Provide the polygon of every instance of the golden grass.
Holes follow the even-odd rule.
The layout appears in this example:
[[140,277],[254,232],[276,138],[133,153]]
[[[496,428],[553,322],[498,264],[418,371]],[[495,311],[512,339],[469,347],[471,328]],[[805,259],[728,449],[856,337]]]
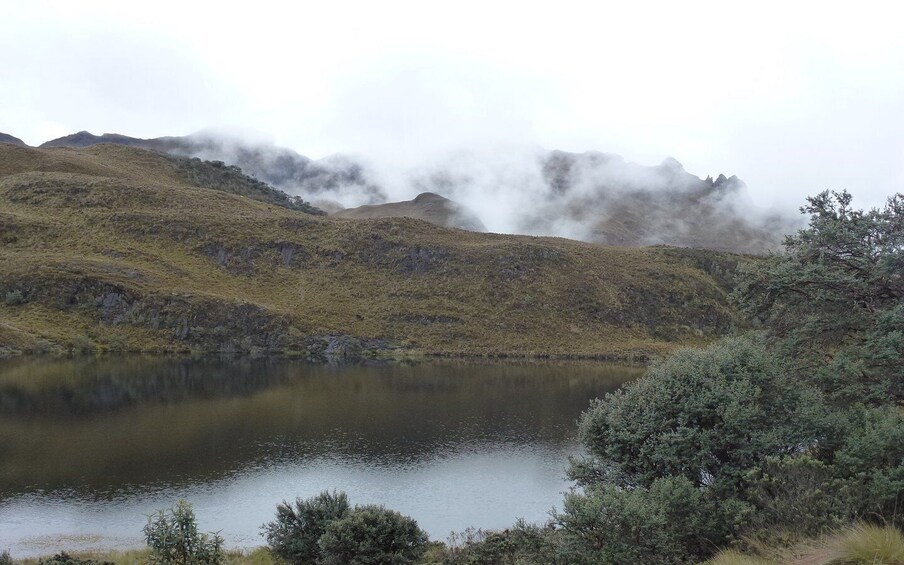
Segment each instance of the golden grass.
[[[751,553],[743,553],[734,549],[727,549],[720,552],[706,564],[711,565],[782,564],[805,565],[904,565],[904,534],[896,527],[892,525],[881,526],[872,524],[858,523],[820,538],[800,540],[786,546],[778,545],[770,546],[755,540],[747,544]],[[790,535],[780,536],[774,538],[795,539]]]
[[829,565],[904,565],[904,534],[897,528],[891,525],[880,526],[871,524],[860,523],[829,538],[827,545],[830,556],[824,563]]
[[[387,341],[407,351],[421,354],[647,358],[680,346],[703,344],[727,331],[733,321],[724,286],[701,265],[717,263],[731,269],[738,259],[733,255],[663,248],[617,248],[559,239],[477,233],[446,229],[409,218],[358,220],[317,217],[230,193],[187,185],[163,156],[133,148],[103,144],[86,149],[30,149],[1,144],[0,159],[0,348],[32,350],[44,341],[66,348],[89,341],[103,348],[156,351],[211,350],[228,343],[235,348],[303,348],[302,337],[341,334]],[[173,318],[161,327],[145,321],[103,322],[96,303],[107,291],[128,295],[131,304],[150,304]],[[177,335],[176,318],[203,329],[240,314],[240,304],[260,308],[260,327],[222,329],[223,335]],[[26,305],[6,306],[2,295],[14,289],[26,293]],[[258,337],[265,332],[282,333],[268,343]]]

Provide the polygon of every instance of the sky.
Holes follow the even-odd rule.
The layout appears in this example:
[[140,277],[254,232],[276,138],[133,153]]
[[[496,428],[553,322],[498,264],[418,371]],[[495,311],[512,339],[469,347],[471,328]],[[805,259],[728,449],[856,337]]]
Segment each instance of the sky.
[[465,147],[491,156],[510,147],[608,151],[648,166],[674,156],[694,175],[736,174],[746,182],[756,205],[799,206],[805,196],[826,189],[849,189],[862,206],[878,205],[893,192],[904,192],[904,10],[892,2],[775,2],[424,2],[200,2],[0,1],[0,130],[34,145],[79,130],[147,137],[188,134],[202,129],[225,130],[290,147],[314,159],[342,152],[405,166]]

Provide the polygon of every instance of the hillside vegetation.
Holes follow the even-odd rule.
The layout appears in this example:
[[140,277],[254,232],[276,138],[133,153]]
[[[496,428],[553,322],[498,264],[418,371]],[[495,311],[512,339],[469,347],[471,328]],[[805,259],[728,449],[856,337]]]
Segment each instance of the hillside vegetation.
[[485,234],[443,228],[410,218],[347,220],[316,215],[318,211],[230,168],[198,160],[186,161],[138,148],[107,144],[78,149],[62,148],[37,149],[0,143],[0,347],[5,353],[77,350],[223,351],[355,355],[367,350],[426,353],[591,356],[649,356],[683,344],[700,343],[727,332],[733,321],[725,296],[738,256],[672,248],[617,248],[559,239]]

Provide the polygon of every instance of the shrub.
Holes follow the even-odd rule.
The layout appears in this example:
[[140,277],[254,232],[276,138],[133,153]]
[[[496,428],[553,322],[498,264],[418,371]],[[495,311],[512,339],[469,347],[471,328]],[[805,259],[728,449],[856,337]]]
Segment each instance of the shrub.
[[658,478],[684,476],[696,486],[717,490],[723,498],[735,496],[745,486],[744,475],[770,455],[779,456],[819,447],[833,430],[820,394],[789,377],[758,336],[725,339],[704,350],[683,350],[652,366],[644,377],[594,403],[581,419],[580,433],[591,457],[573,465],[569,473],[583,485],[610,481],[624,487],[649,486]]
[[0,552],[0,565],[12,565],[13,561],[10,555],[8,550],[3,550],[5,551]]
[[5,294],[5,304],[9,306],[13,306],[23,304],[25,301],[24,297],[21,291],[17,290],[9,291]]
[[345,516],[328,524],[318,543],[321,549],[321,556],[318,562],[324,565],[347,565],[386,564],[401,565],[415,563],[425,551],[428,538],[427,534],[420,529],[414,519],[383,507],[374,505],[358,506]]
[[769,457],[760,468],[750,473],[748,498],[757,509],[752,525],[759,529],[774,531],[793,531],[798,535],[817,535],[848,522],[854,513],[855,498],[847,482],[833,476],[833,467],[808,455]]
[[466,565],[488,563],[500,565],[547,565],[557,563],[576,563],[580,560],[567,558],[562,551],[559,533],[552,525],[541,527],[519,520],[513,527],[499,531],[489,531],[470,529],[458,534],[453,534],[449,540],[449,546],[438,561],[446,565]]
[[287,502],[278,505],[276,520],[264,525],[264,533],[269,549],[274,555],[291,563],[313,563],[320,557],[321,551],[318,541],[324,533],[329,523],[342,518],[348,514],[350,508],[347,496],[343,491],[339,493],[324,491],[318,495],[304,500],[297,498],[294,508]]
[[183,499],[168,511],[162,510],[148,517],[148,522],[143,531],[148,545],[151,549],[150,562],[165,565],[218,565],[225,562],[225,556],[222,545],[224,540],[217,533],[203,534],[198,532],[197,524],[191,505]]
[[566,496],[563,511],[557,518],[567,537],[594,557],[590,562],[619,563],[696,563],[729,537],[730,533],[725,524],[731,522],[731,517],[725,514],[741,514],[745,507],[736,501],[722,501],[716,504],[706,499],[702,490],[683,477],[657,479],[648,489],[643,487],[628,489],[607,484],[590,488],[584,493],[573,493]]
[[38,560],[39,565],[114,565],[113,562],[107,561],[100,561],[92,559],[84,559],[72,556],[65,552],[61,552],[50,558]]

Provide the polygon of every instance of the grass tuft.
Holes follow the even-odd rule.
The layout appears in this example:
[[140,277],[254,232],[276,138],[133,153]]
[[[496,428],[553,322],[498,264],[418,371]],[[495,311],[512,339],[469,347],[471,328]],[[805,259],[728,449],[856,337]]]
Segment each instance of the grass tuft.
[[880,526],[871,524],[860,523],[832,537],[828,542],[830,555],[825,565],[904,565],[904,534],[897,528],[891,525]]

